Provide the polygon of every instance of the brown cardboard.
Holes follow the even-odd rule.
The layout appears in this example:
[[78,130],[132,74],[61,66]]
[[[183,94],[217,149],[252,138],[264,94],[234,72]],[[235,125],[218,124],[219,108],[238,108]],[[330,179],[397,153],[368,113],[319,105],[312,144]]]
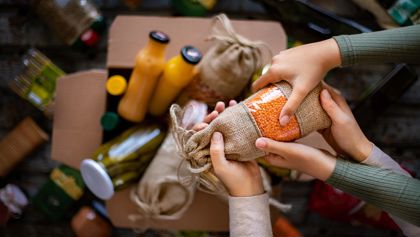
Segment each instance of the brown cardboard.
[[162,220],[140,219],[134,223],[128,219],[128,216],[132,214],[136,214],[136,206],[130,201],[129,196],[132,187],[131,187],[116,193],[107,203],[108,214],[113,224],[119,227],[145,229],[149,228],[162,229],[187,230],[225,231],[229,230],[228,209],[227,202],[220,199],[215,196],[199,191],[196,192],[194,200],[187,212],[178,220],[172,221]]
[[[148,40],[148,35],[151,30],[159,30],[164,32],[170,36],[170,42],[166,49],[166,58],[168,59],[178,54],[183,46],[188,45],[192,45],[198,48],[204,53],[211,43],[205,40],[211,32],[211,18],[169,17],[140,16],[118,16],[111,25],[108,45],[107,68],[132,68],[134,65],[135,57],[139,50],[145,46]],[[281,50],[285,49],[286,45],[286,35],[280,23],[271,21],[241,20],[232,20],[232,23],[237,33],[241,34],[252,40],[261,40],[266,42],[275,55]]]
[[[108,44],[108,48],[107,65],[108,69],[131,69],[134,65],[135,57],[139,50],[145,46],[148,40],[148,35],[151,30],[159,30],[164,32],[169,35],[171,40],[166,49],[166,58],[168,59],[178,54],[181,48],[187,44],[195,46],[205,53],[211,43],[205,40],[211,32],[211,26],[212,20],[208,18],[164,17],[138,16],[118,16],[111,25]],[[198,191],[191,206],[184,216],[178,220],[174,221],[154,220],[146,219],[140,220],[134,223],[129,220],[128,215],[136,213],[135,206],[129,199],[129,188],[115,194],[113,198],[107,202],[107,206],[110,218],[113,224],[118,227],[137,228],[152,228],[186,230],[229,231],[228,210],[227,203],[222,201],[214,196]],[[286,36],[280,23],[268,21],[232,20],[232,23],[236,31],[252,40],[262,40],[266,42],[274,54],[286,48]]]
[[102,129],[100,123],[100,119],[105,110],[106,91],[105,86],[107,74],[105,70],[91,70],[72,74],[68,74],[60,78],[57,83],[56,92],[52,139],[52,159],[59,161],[71,167],[78,169],[82,160],[90,157],[99,146],[102,139]]

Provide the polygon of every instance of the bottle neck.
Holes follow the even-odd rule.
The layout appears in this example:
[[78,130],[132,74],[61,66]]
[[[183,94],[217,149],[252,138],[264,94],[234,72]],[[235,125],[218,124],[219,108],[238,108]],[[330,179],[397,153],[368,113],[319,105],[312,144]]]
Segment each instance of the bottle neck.
[[153,40],[149,40],[147,45],[146,46],[145,50],[146,50],[148,54],[152,54],[158,57],[164,57],[165,47],[166,49],[166,44],[164,44],[157,42]]
[[175,59],[176,61],[177,66],[178,64],[178,69],[184,73],[188,73],[193,70],[194,67],[195,66],[185,61],[181,55],[178,55]]

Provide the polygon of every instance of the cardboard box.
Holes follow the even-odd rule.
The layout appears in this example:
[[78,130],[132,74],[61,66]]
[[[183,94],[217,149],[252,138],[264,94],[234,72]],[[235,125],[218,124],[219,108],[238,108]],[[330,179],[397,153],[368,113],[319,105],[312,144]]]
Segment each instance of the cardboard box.
[[100,124],[100,119],[105,110],[106,91],[105,86],[107,75],[106,70],[92,70],[71,74],[61,77],[57,82],[55,104],[52,139],[52,159],[59,161],[71,167],[78,169],[82,160],[90,157],[99,146],[102,140],[102,128]]
[[[58,82],[56,94],[56,105],[53,131],[52,152],[53,159],[78,169],[80,162],[91,155],[101,142],[102,134],[100,123],[100,118],[104,112],[106,95],[105,84],[107,75],[105,71],[92,70],[68,75],[62,78]],[[112,25],[110,31],[108,49],[107,66],[110,71],[116,69],[131,70],[134,64],[136,54],[147,43],[149,30],[162,30],[171,36],[171,42],[167,48],[166,59],[178,54],[181,47],[187,44],[194,45],[205,53],[210,44],[204,40],[210,32],[212,19],[193,18],[153,17],[135,16],[118,16]],[[133,223],[127,218],[131,214],[135,214],[135,207],[129,199],[130,187],[115,194],[113,198],[107,202],[109,216],[113,224],[118,227],[135,228],[157,228],[189,230],[227,231],[229,228],[227,203],[211,195],[198,191],[190,208],[183,217],[176,221],[153,220],[145,219]],[[283,29],[279,23],[266,21],[232,20],[233,24],[237,32],[253,40],[263,40],[267,42],[274,54],[286,48],[286,37]],[[319,134],[314,134],[304,140],[304,142],[324,148],[328,146]]]
[[[149,32],[153,30],[159,30],[164,32],[170,36],[170,42],[166,49],[166,58],[168,59],[180,53],[181,48],[186,45],[193,45],[205,53],[207,49],[211,46],[211,42],[205,40],[211,32],[212,20],[208,18],[168,17],[134,16],[117,16],[111,26],[109,34],[107,61],[107,69],[130,69],[134,66],[136,54],[145,46],[148,40]],[[280,23],[271,21],[241,20],[231,20],[236,32],[252,40],[261,40],[266,42],[274,55],[286,48],[287,39],[284,31]]]
[[[107,65],[110,75],[112,70],[119,69],[130,69],[134,66],[136,54],[145,46],[148,40],[148,35],[151,30],[159,30],[164,32],[170,36],[170,42],[166,49],[166,58],[168,59],[178,54],[184,45],[192,45],[200,49],[204,54],[211,45],[211,42],[205,40],[211,32],[212,20],[208,18],[166,17],[124,16],[118,16],[113,23],[110,29],[107,61]],[[119,227],[138,228],[159,228],[185,230],[229,231],[228,212],[228,205],[214,196],[198,191],[196,194],[193,204],[183,217],[176,221],[152,220],[144,219],[133,223],[128,219],[128,215],[135,213],[135,207],[129,199],[129,190],[127,189],[120,192],[116,193],[112,199],[107,202],[109,216],[114,225]],[[274,54],[286,48],[286,35],[280,23],[271,21],[231,20],[236,32],[245,36],[252,40],[262,40],[266,42]]]

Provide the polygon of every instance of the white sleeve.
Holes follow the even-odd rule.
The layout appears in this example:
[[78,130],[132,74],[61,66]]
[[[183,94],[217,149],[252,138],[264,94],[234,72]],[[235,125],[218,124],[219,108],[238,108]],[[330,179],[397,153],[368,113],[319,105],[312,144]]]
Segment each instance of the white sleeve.
[[[398,163],[385,153],[373,144],[373,148],[371,153],[368,158],[361,162],[362,163],[372,166],[387,169],[403,175],[411,177],[409,173],[403,169],[401,167]],[[420,227],[416,226],[401,219],[397,217],[390,215],[390,216],[400,228],[405,235],[409,237],[416,237],[420,236]]]
[[248,197],[235,197],[229,196],[229,208],[230,230],[230,237],[272,237],[272,230],[270,217],[269,202],[269,197],[267,193],[265,193],[260,195]]

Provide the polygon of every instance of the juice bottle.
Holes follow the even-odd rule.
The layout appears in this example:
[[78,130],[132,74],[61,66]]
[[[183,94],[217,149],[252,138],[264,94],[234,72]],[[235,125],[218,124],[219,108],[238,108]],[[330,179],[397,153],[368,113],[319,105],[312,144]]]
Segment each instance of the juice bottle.
[[170,104],[177,96],[182,89],[190,82],[193,77],[194,73],[194,66],[200,62],[202,55],[199,50],[194,47],[190,46],[186,46],[181,49],[180,54],[174,57],[168,61],[166,65],[162,76],[157,86],[149,106],[149,110],[150,114],[157,116],[164,114],[167,110]]
[[118,107],[118,112],[123,118],[132,122],[139,122],[143,120],[145,116],[149,102],[155,88],[158,78],[162,72],[165,64],[165,56],[164,54],[166,46],[169,42],[169,37],[162,32],[156,31],[152,31],[149,35],[149,41],[145,48],[144,48],[136,55],[136,62],[128,84],[126,92],[120,101]]

